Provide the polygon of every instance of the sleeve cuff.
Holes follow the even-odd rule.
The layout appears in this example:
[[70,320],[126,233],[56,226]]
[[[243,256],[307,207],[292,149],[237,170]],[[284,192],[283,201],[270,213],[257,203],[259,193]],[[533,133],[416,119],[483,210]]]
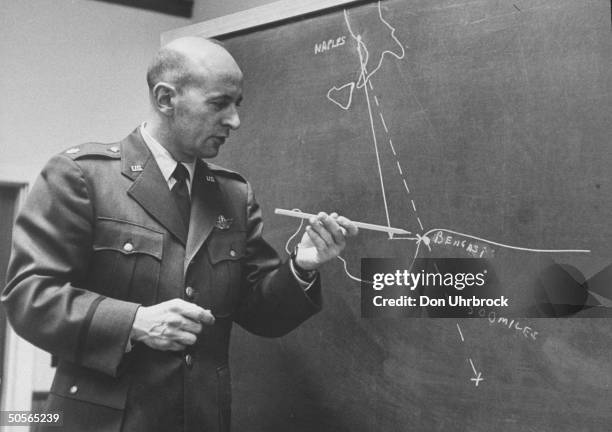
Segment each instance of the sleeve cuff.
[[303,290],[306,292],[311,288],[314,283],[316,279],[316,275],[311,281],[307,281],[300,277],[297,272],[294,264],[293,259],[289,259],[289,265],[293,276]]
[[118,376],[119,368],[129,342],[129,337],[139,304],[108,298],[106,298],[100,302],[93,315],[87,336],[84,352],[81,363],[85,366],[98,370],[113,376]]

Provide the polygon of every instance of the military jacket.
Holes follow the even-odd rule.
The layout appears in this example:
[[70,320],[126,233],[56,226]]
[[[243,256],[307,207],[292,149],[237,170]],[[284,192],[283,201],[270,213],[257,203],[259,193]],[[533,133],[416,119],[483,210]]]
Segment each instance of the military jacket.
[[[287,262],[282,263],[272,247],[263,240],[261,211],[246,180],[237,173],[198,160],[192,185],[191,225],[186,229],[157,163],[143,141],[138,129],[121,142],[109,144],[89,143],[66,150],[49,161],[34,184],[16,220],[7,285],[1,298],[12,326],[23,338],[60,358],[48,402],[48,410],[62,410],[65,432],[173,431],[206,432],[230,431],[231,395],[228,349],[233,322],[260,336],[275,337],[285,335],[321,308],[320,284],[318,278],[306,294],[295,279]],[[216,319],[214,326],[205,326],[195,345],[184,352],[159,351],[137,343],[128,354],[125,350],[137,308],[176,298],[181,298],[211,310]]]

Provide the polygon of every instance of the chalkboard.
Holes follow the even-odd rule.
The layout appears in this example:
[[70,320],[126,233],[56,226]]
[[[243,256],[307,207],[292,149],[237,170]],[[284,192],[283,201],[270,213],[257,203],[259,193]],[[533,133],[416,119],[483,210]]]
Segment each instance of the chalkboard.
[[[394,237],[364,230],[345,251],[346,267],[336,260],[323,269],[324,311],[284,338],[268,341],[236,329],[232,343],[234,429],[253,431],[606,431],[612,427],[612,320],[588,317],[587,309],[574,317],[515,320],[475,310],[481,319],[383,318],[365,319],[360,316],[360,284],[348,276],[359,277],[361,257],[412,259],[433,256],[489,258],[506,287],[526,300],[533,297],[534,280],[552,263],[563,264],[591,280],[612,260],[612,39],[609,0],[390,0],[379,2],[361,2],[220,37],[244,70],[245,80],[242,124],[215,162],[242,172],[252,183],[265,215],[267,237],[280,252],[300,222],[273,214],[274,208],[337,211],[355,220],[405,229],[420,236]],[[598,288],[588,292],[587,306],[610,306],[612,294],[605,277],[599,276]]]

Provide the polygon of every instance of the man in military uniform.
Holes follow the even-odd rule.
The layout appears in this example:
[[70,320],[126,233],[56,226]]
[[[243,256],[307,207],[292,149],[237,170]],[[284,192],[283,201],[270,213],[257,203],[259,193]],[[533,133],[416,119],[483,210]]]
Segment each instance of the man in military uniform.
[[49,410],[63,411],[64,431],[228,431],[230,427],[230,375],[228,367],[228,345],[233,321],[256,334],[270,337],[283,336],[321,309],[321,290],[317,267],[341,253],[347,236],[355,235],[358,229],[347,218],[323,213],[312,219],[292,258],[283,263],[262,237],[261,213],[248,183],[241,175],[201,160],[215,157],[231,131],[240,127],[237,109],[242,97],[242,73],[230,54],[219,45],[204,39],[191,37],[176,40],[159,50],[147,73],[153,116],[119,144],[82,144],[51,159],[32,188],[16,222],[8,283],[1,297],[13,327],[24,338],[60,358],[48,403]]

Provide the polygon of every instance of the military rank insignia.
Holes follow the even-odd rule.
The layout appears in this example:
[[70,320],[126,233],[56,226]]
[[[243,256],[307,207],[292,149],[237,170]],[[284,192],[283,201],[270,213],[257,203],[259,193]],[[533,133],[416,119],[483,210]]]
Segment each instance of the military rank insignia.
[[229,218],[225,218],[223,215],[219,215],[217,218],[215,225],[216,228],[222,230],[228,230],[231,226],[233,219]]

